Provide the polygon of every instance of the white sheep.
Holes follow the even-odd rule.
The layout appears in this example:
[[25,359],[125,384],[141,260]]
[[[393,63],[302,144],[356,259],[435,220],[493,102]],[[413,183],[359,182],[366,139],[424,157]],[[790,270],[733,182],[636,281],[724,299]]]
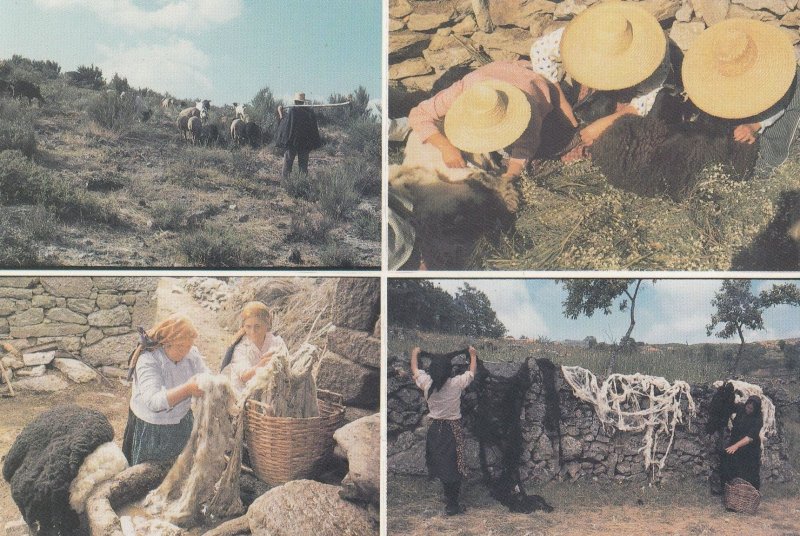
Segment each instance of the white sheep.
[[230,126],[230,132],[232,141],[238,145],[240,145],[247,142],[247,134],[246,123],[242,119],[234,119]]
[[235,111],[236,117],[246,122],[249,122],[249,116],[245,110],[245,104],[238,104],[234,102],[233,104]]
[[188,119],[188,124],[187,124],[189,135],[190,133],[192,144],[195,145],[199,141],[202,131],[202,125],[200,117],[192,117]]

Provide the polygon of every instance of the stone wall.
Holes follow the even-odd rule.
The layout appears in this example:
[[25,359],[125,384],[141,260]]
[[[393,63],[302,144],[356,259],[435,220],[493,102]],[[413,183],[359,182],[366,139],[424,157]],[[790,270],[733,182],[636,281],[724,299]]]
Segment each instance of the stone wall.
[[[593,406],[577,399],[561,374],[560,367],[556,367],[554,384],[560,416],[557,427],[547,421],[547,399],[542,373],[533,358],[526,363],[483,363],[494,379],[511,379],[522,371],[529,375],[520,414],[523,447],[519,462],[520,475],[523,482],[572,481],[583,480],[644,482],[653,475],[644,468],[643,455],[638,451],[644,444],[644,434],[635,432],[619,432],[611,427],[604,428],[596,416]],[[388,468],[393,473],[425,475],[425,437],[428,425],[426,405],[420,391],[407,375],[398,374],[397,370],[408,370],[407,356],[390,356],[387,388]],[[717,436],[705,434],[709,402],[715,390],[708,386],[693,386],[692,395],[697,406],[697,414],[689,426],[678,426],[673,445],[665,466],[656,479],[685,478],[708,478],[718,461],[715,451]],[[482,400],[476,400],[476,385],[472,385],[462,399],[462,411],[467,431],[467,456],[472,476],[481,475],[480,444],[471,432],[477,408],[499,407],[503,402],[499,391],[486,390]],[[785,481],[793,478],[793,470],[787,461],[779,414],[777,426],[778,434],[766,439],[761,475],[763,481]],[[501,472],[501,457],[497,449],[488,449],[485,453],[489,471],[494,477]],[[778,403],[783,400],[781,391],[765,387],[765,393]],[[662,440],[657,454],[659,459],[668,441]]]
[[[535,39],[566,24],[571,18],[599,0],[567,0],[559,2],[543,0],[389,0],[389,85],[410,90],[431,91],[437,81],[454,69],[478,65],[470,48],[481,51],[493,60],[528,60],[530,48]],[[708,26],[726,18],[741,17],[762,20],[779,28],[789,36],[796,48],[800,52],[800,10],[797,0],[641,0],[641,5],[657,17],[669,38],[685,51],[696,37]]]
[[155,294],[158,277],[42,277],[0,277],[0,341],[9,343],[23,354],[34,354],[44,350],[78,357],[94,367],[126,367],[127,359],[137,340],[135,331],[138,326],[148,327],[153,324],[156,307]]

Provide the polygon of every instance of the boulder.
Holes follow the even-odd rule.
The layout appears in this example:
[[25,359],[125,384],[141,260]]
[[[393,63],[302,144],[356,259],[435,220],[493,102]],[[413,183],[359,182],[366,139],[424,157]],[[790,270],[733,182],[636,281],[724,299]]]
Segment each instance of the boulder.
[[69,384],[63,379],[52,374],[48,374],[43,376],[26,378],[15,381],[13,385],[15,389],[22,391],[43,392],[55,392],[64,390],[69,388]]
[[57,306],[57,298],[51,296],[45,295],[34,295],[30,304],[34,307],[39,307],[47,309],[52,308]]
[[150,276],[135,277],[127,276],[97,276],[92,279],[97,290],[112,290],[118,292],[141,292],[145,291],[154,292],[157,288],[159,278]]
[[17,308],[16,303],[11,299],[7,299],[3,298],[5,299],[0,299],[0,317],[6,317],[16,312]]
[[568,461],[580,458],[583,448],[583,443],[574,437],[568,435],[562,436],[561,445],[561,452],[563,460]]
[[85,324],[88,322],[86,317],[67,308],[60,308],[56,307],[47,311],[46,316],[49,320],[56,322],[79,324]]
[[41,323],[44,319],[44,310],[41,308],[31,308],[9,317],[8,322],[10,326],[28,326]]
[[28,300],[32,299],[33,294],[32,290],[26,289],[4,287],[0,287],[0,298],[10,298],[22,300]]
[[387,470],[393,473],[411,475],[423,475],[427,474],[427,470],[425,458],[426,452],[425,441],[421,440],[414,443],[407,449],[387,457]]
[[5,536],[30,536],[30,530],[27,524],[24,519],[20,519],[15,521],[6,522],[4,526]]
[[38,365],[36,366],[28,367],[17,370],[17,375],[20,377],[38,377],[43,376],[46,372],[46,365]]
[[452,14],[450,13],[438,13],[420,14],[414,13],[410,15],[406,24],[409,30],[422,32],[426,31],[433,30],[448,23]]
[[317,387],[343,395],[345,405],[352,405],[364,408],[377,409],[379,404],[379,369],[361,366],[329,352],[321,361],[316,379]]
[[334,294],[331,318],[331,322],[336,325],[362,331],[372,331],[380,311],[380,278],[340,278],[337,283]]
[[401,20],[393,19],[389,19],[388,26],[388,31],[391,32],[399,31],[405,28],[405,23]]
[[131,324],[131,317],[126,305],[120,305],[112,309],[106,310],[101,310],[91,313],[88,317],[88,322],[90,326],[105,327],[122,326]]
[[464,17],[461,21],[454,25],[451,29],[454,34],[461,35],[469,35],[473,33],[478,30],[478,27],[474,17],[471,15],[467,15],[469,16]]
[[0,277],[0,287],[4,287],[21,288],[26,289],[34,287],[37,281],[37,277],[7,276],[5,277]]
[[380,368],[381,341],[365,332],[352,330],[345,328],[336,328],[327,334],[328,349],[354,362],[376,368]]
[[418,57],[427,46],[431,39],[431,35],[423,33],[404,30],[405,31],[393,32],[389,35],[389,62],[392,64],[409,58]]
[[68,298],[66,304],[67,308],[75,312],[82,314],[89,314],[95,310],[95,301],[93,300],[81,298]]
[[406,0],[389,0],[389,17],[397,19],[405,17],[409,15],[413,12],[413,8],[410,3]]
[[333,437],[337,444],[335,450],[337,454],[346,458],[348,462],[348,473],[342,481],[342,488],[339,493],[342,498],[367,502],[378,506],[380,498],[380,412],[370,416],[362,418],[340,428],[335,432]]
[[133,306],[131,324],[133,327],[144,326],[150,326],[156,323],[156,314],[157,302],[154,295],[150,293],[142,292],[137,294]]
[[652,14],[661,22],[669,19],[674,18],[681,5],[681,0],[644,0],[638,3],[643,8]]
[[530,26],[531,20],[536,16],[542,14],[554,14],[557,3],[547,0],[492,0],[489,5],[489,11],[491,16],[492,22],[498,26],[514,26],[522,28],[526,28]]
[[92,345],[81,348],[81,356],[94,366],[109,365],[126,365],[128,357],[131,352],[135,347],[138,341],[138,336],[135,334],[129,334],[109,337],[108,337]]
[[684,51],[688,49],[696,38],[702,33],[705,28],[705,24],[702,22],[690,22],[686,23],[680,22],[675,22],[670,31],[669,37]]
[[298,534],[312,534],[316,536],[339,536],[345,534],[352,536],[372,536],[378,534],[378,529],[371,520],[367,511],[341,498],[338,493],[340,487],[309,480],[294,480],[272,489],[261,496],[248,509],[248,522],[253,536],[292,536]]
[[410,90],[416,90],[430,93],[436,83],[445,73],[443,72],[438,72],[433,74],[429,75],[405,78],[402,82],[403,86]]
[[451,68],[468,65],[473,61],[471,54],[463,47],[455,37],[451,36],[436,35],[432,40],[428,48],[422,52],[425,62],[438,71],[445,71]]
[[686,3],[681,6],[675,15],[675,20],[679,22],[687,22],[691,21],[694,11],[690,3]]
[[709,26],[725,19],[728,14],[730,6],[730,0],[691,0],[691,5],[697,17],[701,18]]
[[118,296],[113,294],[99,294],[96,300],[97,306],[101,309],[112,309],[120,304],[120,300]]
[[553,15],[556,20],[568,20],[574,18],[574,16],[581,13],[587,9],[588,5],[580,0],[566,0],[557,4],[554,9]]
[[784,0],[732,0],[733,3],[740,5],[750,10],[756,11],[759,10],[766,10],[778,16],[784,15],[789,12],[789,8]]
[[59,297],[72,298],[90,298],[92,294],[94,285],[91,277],[43,277],[39,280],[48,294]]
[[65,337],[73,335],[80,335],[89,330],[89,325],[58,323],[43,323],[41,324],[26,326],[19,326],[11,327],[10,332],[11,337],[17,339],[26,339],[30,337]]
[[[780,25],[786,27],[796,28],[800,27],[800,11],[793,11],[788,13],[780,19]],[[2,314],[0,312],[0,317]]]
[[71,380],[77,383],[84,383],[95,380],[97,377],[97,373],[85,364],[78,360],[66,358],[56,358],[54,361],[54,366]]
[[14,370],[22,368],[25,366],[24,362],[12,354],[5,354],[0,360],[7,369]]
[[493,49],[522,56],[528,56],[530,52],[530,48],[533,42],[533,38],[529,31],[518,28],[499,28],[491,33],[477,32],[472,36],[472,40],[476,43],[483,46],[492,57],[493,59],[497,59],[490,49]]
[[728,11],[727,18],[746,18],[758,20],[765,22],[775,21],[777,18],[773,13],[762,10],[752,10],[744,6],[738,4],[732,3]]
[[22,357],[23,359],[24,365],[29,367],[33,366],[46,365],[50,364],[55,358],[55,351],[48,351],[44,352],[38,352],[24,353]]
[[87,345],[91,345],[95,343],[104,338],[104,335],[102,330],[98,328],[92,327],[84,335],[84,343]]
[[420,76],[433,72],[433,68],[429,65],[425,59],[421,58],[413,58],[397,64],[391,65],[389,68],[389,79],[393,80],[397,80],[413,76]]

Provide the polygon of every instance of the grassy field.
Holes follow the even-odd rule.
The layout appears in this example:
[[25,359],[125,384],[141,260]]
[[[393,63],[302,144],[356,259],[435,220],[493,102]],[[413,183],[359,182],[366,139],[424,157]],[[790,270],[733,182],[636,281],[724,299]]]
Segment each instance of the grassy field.
[[20,61],[4,63],[0,79],[25,79],[40,85],[45,104],[0,95],[0,267],[40,266],[255,267],[327,266],[356,267],[380,265],[380,123],[373,118],[320,118],[324,147],[311,153],[308,177],[295,173],[286,181],[281,180],[282,152],[269,143],[256,147],[237,147],[227,141],[227,126],[235,115],[231,106],[213,106],[206,124],[218,125],[223,140],[206,146],[184,142],[174,122],[179,108],[161,109],[162,94],[141,91],[153,115],[143,123],[133,111],[131,97],[121,97],[113,90],[77,87],[55,72],[40,72]]

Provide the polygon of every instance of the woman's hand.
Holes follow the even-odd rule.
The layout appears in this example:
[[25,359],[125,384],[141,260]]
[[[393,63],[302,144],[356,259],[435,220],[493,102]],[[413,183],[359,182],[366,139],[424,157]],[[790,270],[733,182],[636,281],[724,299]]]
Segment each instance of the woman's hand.
[[727,453],[731,455],[735,453],[738,449],[738,446],[735,444],[730,446],[725,449],[726,453]]
[[203,396],[204,392],[199,386],[197,381],[197,377],[193,376],[190,380],[186,382],[186,386],[188,394],[193,397],[199,397]]
[[741,143],[751,144],[755,143],[757,134],[761,127],[760,123],[756,122],[756,123],[743,124],[735,127],[733,134],[734,140]]
[[269,363],[276,350],[274,349],[270,349],[272,350],[269,350],[264,354],[262,356],[258,363],[257,363],[255,368],[261,367],[264,366]]
[[448,138],[441,133],[437,133],[430,136],[425,142],[431,144],[439,150],[445,164],[449,168],[465,168],[467,164],[463,157],[461,150],[452,145]]

